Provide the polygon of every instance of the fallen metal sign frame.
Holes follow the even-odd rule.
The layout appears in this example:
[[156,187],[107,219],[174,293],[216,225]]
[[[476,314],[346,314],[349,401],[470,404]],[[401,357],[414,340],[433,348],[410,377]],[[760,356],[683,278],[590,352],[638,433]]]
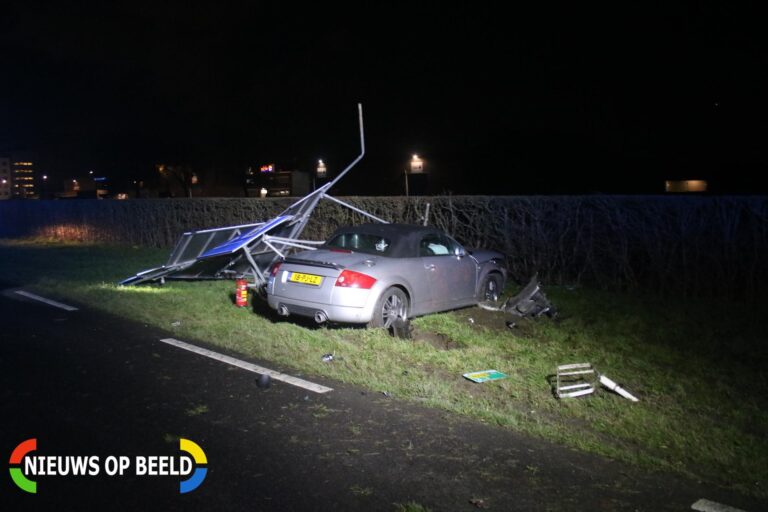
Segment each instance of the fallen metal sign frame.
[[590,363],[576,363],[572,364],[559,365],[556,370],[556,381],[555,396],[558,398],[583,396],[594,392],[594,379],[597,374]]
[[131,285],[168,279],[220,279],[244,276],[253,280],[252,286],[258,288],[266,284],[268,271],[274,263],[296,249],[311,250],[325,242],[299,239],[320,200],[327,199],[378,222],[387,223],[387,221],[332,196],[327,193],[338,182],[364,157],[365,151],[362,105],[358,103],[360,153],[336,178],[295,202],[276,217],[264,222],[199,230],[184,233],[176,244],[165,265],[140,272],[120,282],[121,285]]

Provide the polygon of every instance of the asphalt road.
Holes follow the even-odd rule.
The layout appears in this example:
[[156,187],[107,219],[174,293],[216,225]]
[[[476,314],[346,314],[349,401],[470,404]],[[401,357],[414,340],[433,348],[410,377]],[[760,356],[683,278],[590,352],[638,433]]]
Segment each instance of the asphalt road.
[[[413,501],[437,511],[511,510],[689,510],[694,501],[705,498],[752,511],[768,509],[765,503],[669,475],[646,473],[631,467],[401,401],[395,397],[306,376],[300,376],[335,389],[323,396],[275,380],[267,390],[257,387],[258,375],[158,342],[171,334],[85,308],[70,313],[20,297],[9,289],[0,295],[0,438],[6,458],[24,439],[37,438],[37,455],[110,457],[123,456],[179,455],[177,438],[187,438],[199,444],[207,455],[207,478],[194,492],[179,494],[179,476],[77,476],[37,476],[38,493],[23,493],[7,474],[0,486],[0,510],[200,510],[297,511],[396,510],[396,505]],[[270,368],[293,373],[264,361],[252,361]]]

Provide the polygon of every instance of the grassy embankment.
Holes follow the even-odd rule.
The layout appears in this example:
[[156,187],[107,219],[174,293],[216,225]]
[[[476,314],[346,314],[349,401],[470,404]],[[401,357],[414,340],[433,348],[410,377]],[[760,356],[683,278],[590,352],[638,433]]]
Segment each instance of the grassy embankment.
[[[303,374],[321,375],[530,434],[655,469],[670,470],[763,497],[768,496],[768,384],[764,369],[768,352],[764,340],[768,318],[765,307],[700,300],[676,301],[583,289],[547,287],[546,292],[562,313],[557,320],[521,321],[515,329],[506,328],[504,315],[474,308],[416,319],[416,340],[396,340],[379,331],[345,328],[316,328],[275,320],[249,310],[232,307],[232,282],[170,283],[164,286],[116,287],[115,281],[164,261],[167,252],[133,248],[0,241],[0,281],[66,298],[165,329],[177,338],[205,343],[242,356],[270,361],[282,368]],[[642,399],[636,404],[604,390],[580,399],[554,400],[547,378],[559,363],[588,362]],[[476,385],[460,377],[464,372],[493,368],[509,374],[506,380]],[[332,351],[338,358],[332,363],[322,363],[321,356]]]

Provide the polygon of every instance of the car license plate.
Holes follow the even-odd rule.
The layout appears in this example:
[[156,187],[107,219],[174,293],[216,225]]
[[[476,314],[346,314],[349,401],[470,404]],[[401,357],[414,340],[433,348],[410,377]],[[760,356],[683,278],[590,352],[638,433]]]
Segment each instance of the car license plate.
[[316,275],[293,272],[289,279],[292,282],[307,284],[315,286],[319,286],[322,282],[323,277]]

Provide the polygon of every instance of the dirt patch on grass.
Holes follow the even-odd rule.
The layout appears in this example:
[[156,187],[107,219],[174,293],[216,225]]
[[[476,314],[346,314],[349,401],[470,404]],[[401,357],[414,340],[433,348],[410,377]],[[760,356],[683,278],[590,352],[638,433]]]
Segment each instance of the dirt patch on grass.
[[454,311],[453,313],[464,322],[469,324],[478,329],[483,328],[496,332],[502,332],[509,335],[518,336],[531,336],[534,323],[541,320],[537,319],[523,318],[507,313],[500,311],[492,311],[476,307],[472,307]]
[[438,350],[452,350],[462,348],[464,347],[460,344],[446,335],[432,331],[414,327],[411,333],[411,337],[413,341],[426,343],[431,345]]

